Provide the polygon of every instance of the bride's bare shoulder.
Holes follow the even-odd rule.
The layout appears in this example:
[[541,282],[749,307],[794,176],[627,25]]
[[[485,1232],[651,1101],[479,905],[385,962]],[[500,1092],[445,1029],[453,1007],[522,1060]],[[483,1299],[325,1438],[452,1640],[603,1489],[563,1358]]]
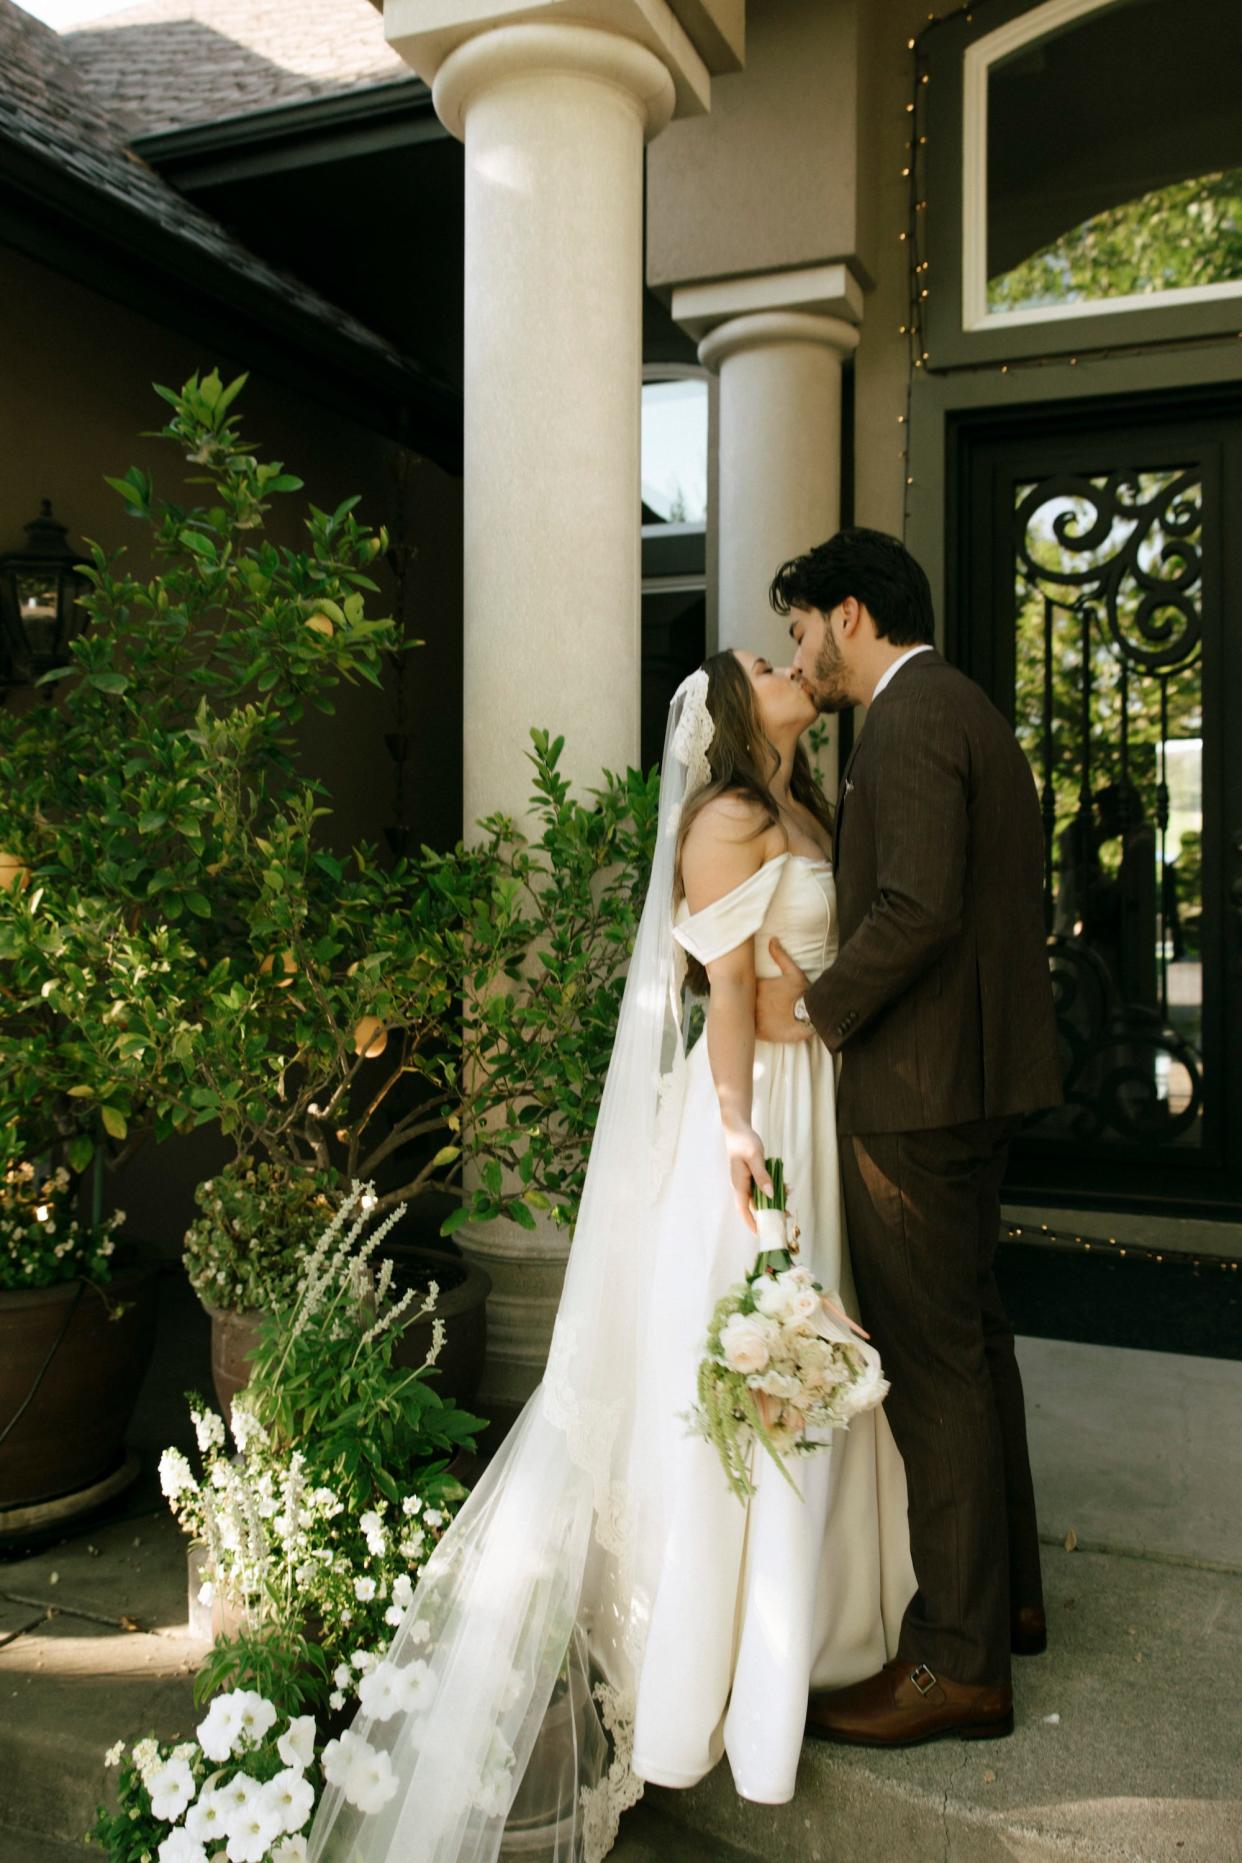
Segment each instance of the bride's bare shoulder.
[[688,828],[681,851],[681,872],[684,894],[693,913],[715,902],[754,874],[783,844],[783,837],[760,804],[738,792],[724,792],[704,804]]

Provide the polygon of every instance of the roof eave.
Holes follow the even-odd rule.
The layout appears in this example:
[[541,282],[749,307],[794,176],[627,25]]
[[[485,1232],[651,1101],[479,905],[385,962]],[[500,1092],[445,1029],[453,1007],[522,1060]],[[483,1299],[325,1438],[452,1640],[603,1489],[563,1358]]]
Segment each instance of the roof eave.
[[461,473],[461,401],[459,393],[377,339],[369,341],[324,319],[270,285],[228,265],[222,259],[21,143],[5,141],[0,188],[0,239],[132,309],[149,299],[157,304],[159,322],[227,354],[230,350],[252,367],[434,460],[450,472]]

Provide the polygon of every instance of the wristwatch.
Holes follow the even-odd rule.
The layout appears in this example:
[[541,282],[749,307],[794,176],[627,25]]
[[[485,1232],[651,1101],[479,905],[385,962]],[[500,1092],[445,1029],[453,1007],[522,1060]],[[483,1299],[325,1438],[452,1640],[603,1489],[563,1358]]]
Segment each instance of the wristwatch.
[[793,1015],[795,1020],[804,1025],[811,1026],[811,1020],[804,996],[800,996],[793,1004]]

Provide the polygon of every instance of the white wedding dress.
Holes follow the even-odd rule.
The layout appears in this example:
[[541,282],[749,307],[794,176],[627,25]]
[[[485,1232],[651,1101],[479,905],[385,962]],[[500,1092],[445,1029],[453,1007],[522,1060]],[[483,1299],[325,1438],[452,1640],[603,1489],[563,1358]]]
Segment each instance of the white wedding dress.
[[[736,1788],[746,1798],[775,1804],[792,1797],[810,1686],[843,1686],[876,1672],[894,1652],[901,1619],[916,1585],[909,1552],[904,1468],[882,1409],[863,1412],[824,1449],[790,1463],[801,1500],[762,1451],[755,1454],[756,1495],[745,1507],[727,1490],[714,1449],[687,1432],[682,1416],[694,1403],[696,1370],[712,1305],[754,1261],[756,1242],[736,1213],[705,1039],[692,1048],[669,1188],[652,1215],[660,1230],[643,1387],[652,1394],[643,1451],[655,1455],[661,1484],[647,1525],[653,1605],[638,1682],[633,1769],[644,1780],[672,1786],[692,1785],[726,1752]],[[839,1289],[847,1312],[859,1319],[844,1232],[836,1147],[834,1058],[817,1038],[803,1044],[756,1043],[753,1121],[768,1154],[786,1163],[789,1204],[801,1228],[800,1257],[827,1290]],[[753,937],[758,976],[779,974],[767,942],[776,937],[810,979],[816,978],[836,954],[835,895],[830,863],[782,853],[735,890],[691,918],[683,907],[673,935],[705,964]]]
[[[777,935],[808,975],[816,976],[835,954],[834,887],[828,863],[785,853],[693,918],[675,905],[678,832],[686,801],[710,776],[706,671],[679,686],[670,707],[652,872],[629,968],[545,1376],[421,1573],[364,1709],[322,1756],[327,1783],[309,1835],[309,1863],[486,1863],[511,1853],[546,1863],[601,1863],[644,1779],[688,1786],[727,1752],[739,1792],[773,1803],[793,1793],[809,1684],[845,1685],[877,1670],[891,1653],[915,1582],[909,1554],[904,1470],[882,1411],[863,1412],[824,1450],[791,1463],[801,1498],[758,1453],[756,1495],[745,1507],[730,1493],[714,1453],[686,1424],[713,1303],[752,1263],[757,1245],[734,1205],[705,1040],[685,1051],[682,948],[708,961],[753,938],[757,973],[775,974],[767,939]],[[769,1155],[784,1158],[803,1259],[857,1316],[843,1228],[836,1149],[834,1059],[817,1041],[756,1045],[754,1122]]]

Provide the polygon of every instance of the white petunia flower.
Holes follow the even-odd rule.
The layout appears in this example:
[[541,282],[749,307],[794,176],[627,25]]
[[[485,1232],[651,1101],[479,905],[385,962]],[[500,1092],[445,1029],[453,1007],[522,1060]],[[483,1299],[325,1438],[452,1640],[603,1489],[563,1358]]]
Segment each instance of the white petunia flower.
[[157,1854],[160,1863],[208,1863],[208,1854],[202,1842],[192,1836],[186,1828],[178,1827],[167,1834],[160,1843]]
[[279,1717],[274,1704],[257,1691],[249,1690],[236,1690],[237,1710],[240,1729],[257,1745],[262,1742]]
[[335,1711],[340,1709],[344,1706],[345,1700],[345,1695],[340,1689],[336,1689],[330,1692],[328,1699],[329,1707]]
[[307,1863],[308,1854],[306,1837],[294,1834],[283,1839],[271,1852],[272,1863]]
[[329,1783],[339,1786],[348,1801],[367,1813],[379,1810],[397,1790],[397,1781],[388,1755],[374,1748],[362,1737],[347,1729],[338,1740],[328,1741],[322,1756],[324,1774]]
[[294,1833],[302,1829],[313,1811],[315,1799],[314,1788],[299,1769],[290,1767],[276,1775],[261,1787],[260,1797],[274,1813],[279,1813],[282,1833]]
[[435,1678],[428,1664],[419,1658],[400,1670],[404,1696],[403,1705],[408,1712],[420,1712],[429,1707],[435,1693]]
[[414,1647],[419,1647],[427,1643],[430,1639],[430,1628],[426,1621],[420,1619],[411,1624],[408,1631],[409,1643]]
[[218,1764],[232,1758],[241,1730],[240,1712],[235,1692],[229,1691],[216,1696],[210,1703],[206,1717],[196,1729],[196,1737],[205,1756]]
[[412,1516],[417,1514],[421,1511],[423,1504],[421,1497],[415,1494],[404,1498],[402,1502],[402,1511],[407,1516]]
[[210,1789],[205,1785],[197,1800],[188,1810],[185,1819],[185,1829],[197,1840],[204,1844],[227,1840],[234,1808],[219,1789]]
[[361,1648],[354,1651],[351,1658],[352,1666],[359,1671],[368,1672],[373,1669],[379,1658],[372,1652]]
[[287,1730],[277,1741],[278,1754],[288,1767],[303,1770],[313,1762],[316,1730],[316,1722],[313,1715],[305,1714],[290,1720]]
[[376,1720],[386,1721],[405,1707],[405,1695],[402,1674],[393,1663],[381,1661],[372,1672],[362,1677],[357,1691],[363,1711]]
[[153,1815],[161,1822],[174,1823],[179,1819],[194,1796],[195,1784],[189,1765],[184,1758],[171,1758],[152,1771],[146,1782]]
[[376,1582],[372,1577],[364,1577],[355,1578],[353,1587],[355,1596],[360,1602],[369,1602],[375,1599],[376,1593]]
[[266,1863],[272,1844],[284,1833],[280,1809],[264,1796],[265,1788],[256,1789],[245,1808],[236,1812],[231,1823],[226,1852],[229,1863]]
[[438,1529],[444,1522],[445,1516],[439,1509],[427,1509],[423,1516],[426,1523],[434,1529]]

